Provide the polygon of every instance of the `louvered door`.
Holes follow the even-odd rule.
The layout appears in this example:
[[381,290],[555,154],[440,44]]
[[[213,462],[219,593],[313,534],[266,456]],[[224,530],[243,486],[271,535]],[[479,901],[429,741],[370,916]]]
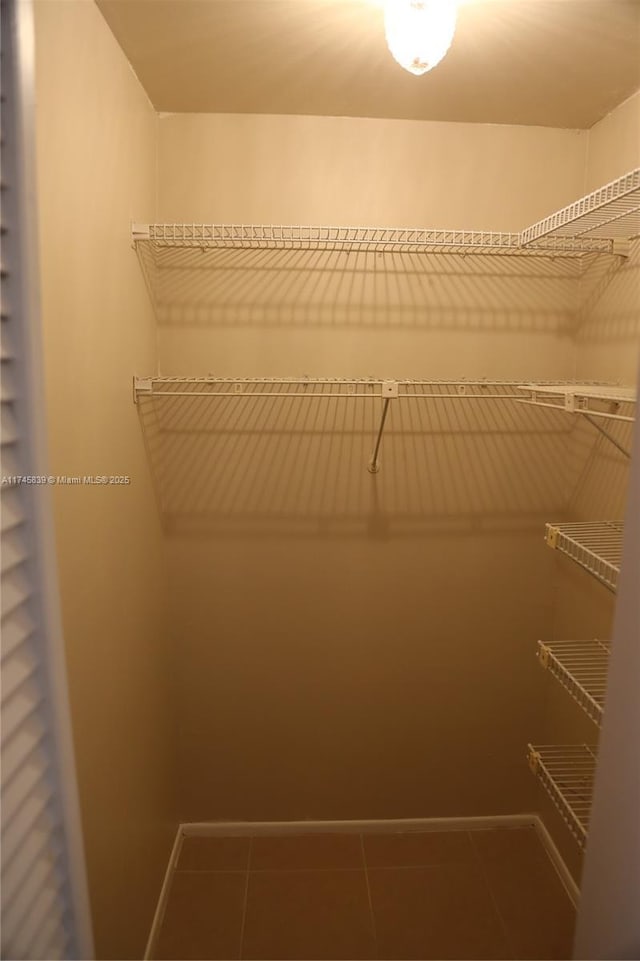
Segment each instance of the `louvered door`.
[[39,351],[37,251],[33,205],[32,97],[33,31],[31,0],[2,0],[2,201],[1,442],[1,571],[2,663],[1,688],[2,950],[3,959],[90,958],[93,954],[69,723],[63,649],[58,607],[49,492],[47,485],[20,482],[19,477],[37,477],[46,463],[42,431],[44,417]]

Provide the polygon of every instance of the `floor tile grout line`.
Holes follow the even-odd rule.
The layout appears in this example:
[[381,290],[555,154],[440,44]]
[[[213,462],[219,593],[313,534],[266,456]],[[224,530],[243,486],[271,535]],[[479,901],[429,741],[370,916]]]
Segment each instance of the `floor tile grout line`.
[[370,885],[369,879],[367,862],[366,858],[363,833],[359,834],[364,873],[370,914],[372,932],[373,933],[375,957],[378,958],[379,954],[378,947],[378,939]]
[[419,862],[408,864],[391,864],[383,865],[367,864],[368,870],[377,871],[406,871],[434,869],[441,868],[447,866],[457,866],[462,867],[477,863],[475,861],[455,860],[443,859],[445,860]]
[[474,831],[469,831],[470,841],[475,851],[482,876],[484,880],[489,896],[492,905],[500,926],[506,946],[509,952],[509,956],[515,959],[518,958],[518,953],[515,949],[510,936],[508,927],[500,910],[486,866],[475,840],[473,836]]
[[[378,871],[408,871],[434,869],[449,865],[462,866],[476,863],[475,858],[473,861],[444,859],[435,861],[419,861],[415,863],[399,863],[380,865],[373,864],[367,866],[369,870]],[[308,866],[302,867],[278,867],[252,868],[251,873],[256,875],[274,873],[286,874],[301,873],[319,873],[342,872],[356,873],[363,870],[362,866],[358,867],[346,867],[342,865],[322,866]],[[246,869],[232,868],[211,868],[209,869],[195,869],[183,870],[176,873],[193,875],[218,874],[246,874]]]
[[239,959],[243,959],[244,947],[244,941],[248,899],[248,893],[251,865],[251,859],[253,843],[253,838],[250,837],[247,858],[245,887],[243,903],[243,908],[240,932]]
[[339,865],[321,866],[314,866],[311,865],[303,867],[290,868],[282,867],[274,867],[253,869],[252,873],[257,874],[278,872],[283,873],[318,872],[318,873],[331,872],[359,872],[363,870],[362,865],[355,867],[347,867]]

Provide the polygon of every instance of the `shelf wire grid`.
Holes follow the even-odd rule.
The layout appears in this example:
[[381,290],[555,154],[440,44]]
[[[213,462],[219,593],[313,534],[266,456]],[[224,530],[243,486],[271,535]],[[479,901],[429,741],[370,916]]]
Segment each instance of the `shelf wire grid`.
[[194,223],[132,224],[132,239],[134,244],[156,249],[173,247],[258,249],[395,253],[507,254],[524,256],[563,257],[581,257],[589,253],[621,253],[625,251],[615,243],[640,235],[640,167],[628,173],[519,232],[438,229],[434,228],[253,224],[216,224]]
[[594,749],[587,745],[534,745],[528,744],[528,757],[530,769],[538,778],[581,848],[585,847],[592,802],[596,765],[597,761]]
[[511,400],[518,397],[514,384],[510,382],[457,382],[324,378],[204,378],[135,378],[134,388],[136,395],[203,397],[268,397],[290,399],[331,400],[341,398],[357,398],[378,399],[386,397],[390,385],[397,389],[396,399],[428,398],[441,399]]
[[331,378],[219,377],[211,375],[200,377],[134,377],[134,400],[146,395],[157,396],[227,397],[236,396],[329,399],[344,397],[380,399],[386,397],[390,384],[397,388],[397,399],[415,399],[419,398],[477,400],[522,400],[520,384],[512,381],[466,380],[450,381],[436,380],[360,378]]
[[521,234],[521,243],[526,244],[539,242],[543,239],[569,237],[576,240],[586,239],[587,235],[593,238],[628,239],[640,234],[640,167],[635,169],[525,229]]
[[558,550],[570,558],[613,592],[617,590],[617,581],[620,570],[624,527],[621,521],[601,521],[599,522],[550,523],[546,524],[546,542],[550,547]]
[[550,237],[524,246],[521,233],[487,231],[384,227],[242,224],[167,224],[134,224],[132,230],[133,244],[151,244],[154,249],[171,247],[218,248],[273,250],[341,251],[352,252],[395,253],[505,254],[509,255],[581,257],[589,253],[612,253],[611,242],[606,238],[590,238]]
[[597,725],[601,725],[609,664],[610,642],[597,639],[582,640],[538,641],[537,657],[540,663],[568,692],[576,702]]

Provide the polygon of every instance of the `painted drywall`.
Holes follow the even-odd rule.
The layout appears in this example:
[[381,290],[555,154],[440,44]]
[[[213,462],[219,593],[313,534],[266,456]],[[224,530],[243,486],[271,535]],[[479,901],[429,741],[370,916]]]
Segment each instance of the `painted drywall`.
[[160,116],[160,215],[167,221],[242,223],[297,223],[443,227],[451,229],[517,230],[571,201],[582,188],[588,133],[583,131],[517,126],[342,118],[217,114],[164,114]]
[[[380,403],[242,401],[168,401],[142,410],[152,447],[167,528],[173,639],[182,656],[179,667],[181,816],[186,819],[427,816],[510,812],[533,809],[536,785],[525,764],[525,746],[542,724],[541,675],[535,664],[535,640],[551,627],[553,558],[543,543],[544,520],[564,510],[568,485],[562,458],[570,425],[562,418],[504,401],[399,403],[391,408],[379,475],[366,472]],[[499,258],[227,251],[211,255],[197,251],[174,264],[158,260],[159,367],[166,375],[552,378],[571,376],[579,274],[573,262]],[[570,131],[320,118],[172,115],[159,118],[159,221],[397,225],[514,230],[573,200],[582,191],[587,135]]]
[[126,233],[133,216],[154,217],[156,117],[96,6],[87,0],[36,1],[36,45],[38,194],[47,411],[51,470],[54,475],[129,477],[128,484],[55,487],[55,523],[72,716],[97,957],[130,959],[143,954],[175,830],[173,748],[176,732],[171,715],[169,651],[164,606],[166,587],[161,538],[148,463],[131,394],[132,373],[155,365],[155,328],[146,288]]
[[[588,268],[581,284],[581,306],[577,319],[576,340],[577,344],[576,373],[579,378],[600,378],[633,385],[637,375],[640,338],[640,244],[636,241],[632,246],[629,257],[622,263],[615,260],[600,259]],[[587,190],[594,189],[640,166],[640,90],[589,131],[586,176]]]
[[585,192],[590,192],[637,167],[640,161],[640,89],[591,128],[588,133],[588,154],[585,178]]

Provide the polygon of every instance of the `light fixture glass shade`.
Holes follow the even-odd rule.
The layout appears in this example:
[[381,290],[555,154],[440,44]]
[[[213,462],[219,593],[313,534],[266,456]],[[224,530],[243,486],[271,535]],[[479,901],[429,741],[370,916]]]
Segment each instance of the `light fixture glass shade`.
[[390,51],[395,60],[404,68],[415,75],[421,75],[435,67],[443,58],[447,52],[453,39],[456,23],[456,0],[384,0],[384,18],[386,39]]

